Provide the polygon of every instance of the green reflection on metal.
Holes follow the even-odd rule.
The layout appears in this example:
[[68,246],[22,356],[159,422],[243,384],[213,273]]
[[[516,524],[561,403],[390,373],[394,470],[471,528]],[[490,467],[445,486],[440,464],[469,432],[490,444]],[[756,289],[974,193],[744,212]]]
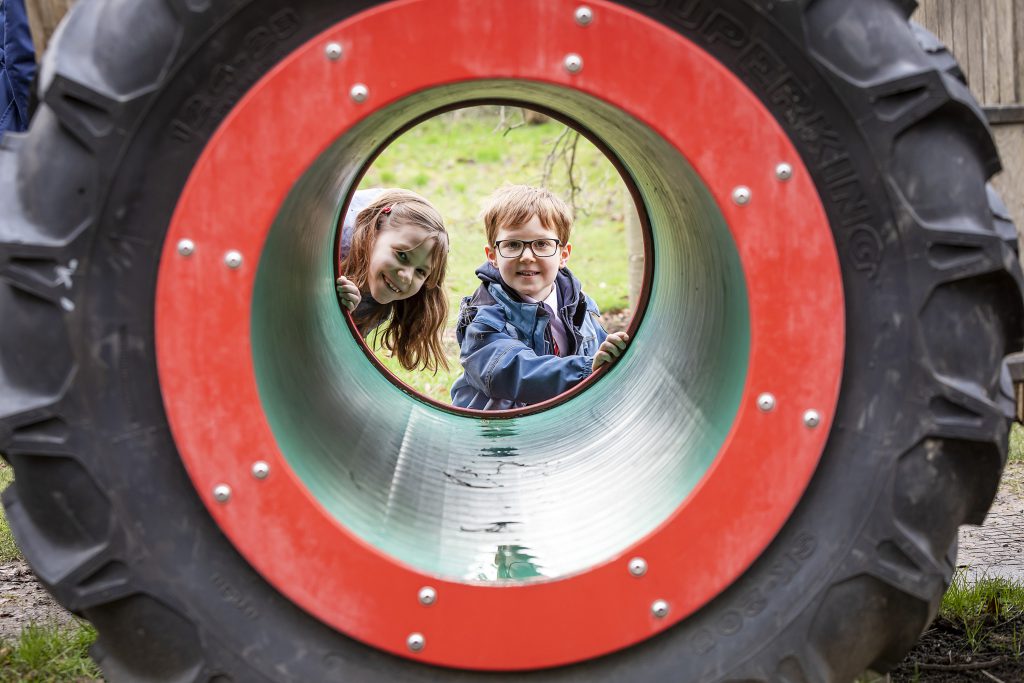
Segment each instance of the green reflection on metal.
[[533,563],[534,557],[528,553],[526,549],[516,545],[499,545],[495,557],[495,564],[498,580],[521,580],[543,576]]

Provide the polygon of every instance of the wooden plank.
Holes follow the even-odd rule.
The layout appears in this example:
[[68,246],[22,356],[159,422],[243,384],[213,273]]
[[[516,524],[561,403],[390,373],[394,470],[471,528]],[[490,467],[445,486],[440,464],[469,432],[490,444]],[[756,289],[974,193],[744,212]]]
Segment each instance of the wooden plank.
[[984,54],[983,47],[982,13],[981,5],[988,5],[990,0],[970,0],[957,3],[965,8],[966,14],[966,35],[969,70],[968,82],[975,96],[982,99],[986,90],[985,82],[986,78]]
[[38,60],[48,44],[49,40],[60,21],[76,0],[24,0]]
[[998,93],[998,104],[1019,104],[1017,89],[1017,63],[1014,41],[1015,36],[1014,15],[1014,0],[993,0],[996,11],[997,34],[996,49],[998,57],[999,82]]
[[919,17],[915,17],[921,25],[934,34],[939,40],[948,45],[950,41],[951,25],[949,13],[949,0],[923,0],[919,6]]
[[1000,0],[985,0],[980,2],[973,13],[979,15],[979,33],[977,37],[981,42],[981,66],[983,83],[976,88],[976,95],[982,104],[1000,104],[1000,64],[998,52],[998,35],[1003,32],[1003,28],[999,26],[997,8]]
[[922,0],[919,4],[915,12],[912,16],[912,19],[934,33],[936,32],[931,27],[933,23],[932,15],[933,9],[933,0]]
[[1024,104],[1024,9],[1020,2],[1014,2],[1013,9],[1015,14],[1014,27],[1014,52],[1017,56],[1017,66],[1014,77],[1015,85],[1015,103]]
[[966,3],[959,2],[955,3],[950,2],[951,14],[951,27],[952,31],[950,40],[947,44],[957,57],[962,69],[967,77],[969,83],[973,84],[973,75],[970,70],[970,52],[968,48],[967,23],[968,8]]
[[954,0],[941,0],[940,4],[941,10],[941,14],[942,40],[949,48],[954,55],[958,54],[960,50],[955,44],[954,27],[955,21]]

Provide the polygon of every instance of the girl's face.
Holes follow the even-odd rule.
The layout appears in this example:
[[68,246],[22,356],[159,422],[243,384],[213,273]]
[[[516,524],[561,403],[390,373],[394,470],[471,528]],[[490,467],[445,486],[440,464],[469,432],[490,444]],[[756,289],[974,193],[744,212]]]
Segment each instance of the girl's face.
[[437,242],[425,228],[412,224],[400,224],[382,229],[378,232],[370,257],[367,284],[371,297],[379,303],[385,304],[415,296],[429,276],[432,268],[431,253]]

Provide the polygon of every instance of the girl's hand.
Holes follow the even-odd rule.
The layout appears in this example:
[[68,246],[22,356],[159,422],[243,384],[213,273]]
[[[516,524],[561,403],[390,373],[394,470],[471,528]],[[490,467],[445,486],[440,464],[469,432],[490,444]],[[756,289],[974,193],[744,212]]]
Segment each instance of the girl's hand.
[[354,283],[344,276],[340,276],[336,281],[336,290],[340,303],[349,311],[353,311],[359,304],[361,300],[361,295],[358,289]]
[[623,332],[609,334],[604,342],[602,343],[594,357],[592,369],[594,372],[603,364],[610,364],[622,354],[626,347],[629,341],[629,335]]

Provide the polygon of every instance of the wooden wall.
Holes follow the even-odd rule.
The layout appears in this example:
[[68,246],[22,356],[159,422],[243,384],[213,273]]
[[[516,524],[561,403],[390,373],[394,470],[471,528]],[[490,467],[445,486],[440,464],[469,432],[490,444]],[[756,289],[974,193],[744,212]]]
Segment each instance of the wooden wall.
[[1024,0],[919,0],[919,8],[913,18],[934,33],[953,53],[961,64],[973,92],[985,107],[1000,153],[1004,170],[992,180],[1019,226],[1024,226]]
[[36,52],[38,62],[57,25],[69,8],[74,4],[75,0],[24,0]]
[[1024,105],[1024,0],[921,0],[914,19],[934,33],[956,56],[965,72],[972,90],[983,104],[989,106]]

